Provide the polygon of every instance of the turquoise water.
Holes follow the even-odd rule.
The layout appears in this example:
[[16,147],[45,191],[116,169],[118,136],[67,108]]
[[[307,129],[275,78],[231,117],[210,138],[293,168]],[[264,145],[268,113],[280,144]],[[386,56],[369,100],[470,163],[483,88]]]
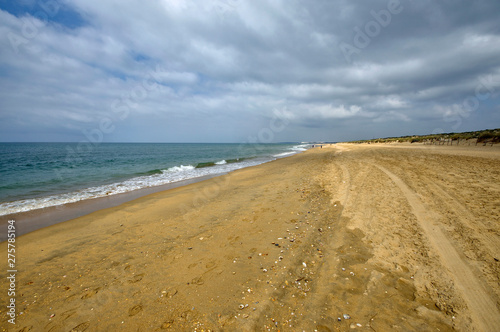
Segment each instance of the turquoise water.
[[122,193],[130,191],[208,175],[225,173],[242,168],[256,165],[305,150],[309,146],[297,144],[213,144],[141,143],[104,143],[95,145],[72,143],[0,143],[0,215],[27,211],[40,208]]

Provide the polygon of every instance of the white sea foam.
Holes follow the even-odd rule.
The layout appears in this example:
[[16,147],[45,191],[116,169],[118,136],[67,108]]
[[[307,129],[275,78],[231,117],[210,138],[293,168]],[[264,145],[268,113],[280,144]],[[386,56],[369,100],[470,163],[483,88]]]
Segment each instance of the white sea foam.
[[0,215],[5,215],[66,204],[91,199],[128,192],[140,189],[157,186],[180,181],[190,179],[211,175],[226,173],[234,170],[257,165],[271,160],[269,159],[253,159],[251,160],[235,163],[218,162],[216,166],[211,167],[197,168],[191,165],[187,165],[175,166],[167,169],[158,174],[137,177],[127,180],[111,184],[92,187],[68,193],[60,194],[37,198],[14,201],[0,204]]
[[309,145],[307,144],[302,144],[300,145],[294,146],[289,148],[287,152],[283,152],[278,154],[273,155],[273,157],[278,158],[284,157],[299,153],[307,150],[307,149]]
[[302,145],[298,145],[291,148],[289,149],[296,151],[306,151],[308,146],[310,145],[306,144],[300,144]]
[[186,166],[182,165],[180,166],[175,166],[167,169],[161,172],[168,172],[172,173],[177,172],[185,172],[194,170],[195,168],[194,166],[188,165]]
[[162,170],[155,174],[140,176],[119,182],[91,187],[66,193],[48,195],[44,197],[32,198],[10,202],[0,203],[0,215],[5,215],[66,204],[75,202],[118,194],[180,181],[189,179],[193,179],[209,175],[215,175],[230,172],[237,169],[253,166],[278,158],[284,157],[305,151],[311,145],[307,144],[300,144],[278,152],[277,154],[259,158],[249,159],[242,161],[229,163],[223,159],[215,163],[215,166],[198,168],[192,165],[179,165]]
[[278,158],[292,155],[298,153],[294,151],[290,152],[285,152],[277,154],[272,157],[274,157]]

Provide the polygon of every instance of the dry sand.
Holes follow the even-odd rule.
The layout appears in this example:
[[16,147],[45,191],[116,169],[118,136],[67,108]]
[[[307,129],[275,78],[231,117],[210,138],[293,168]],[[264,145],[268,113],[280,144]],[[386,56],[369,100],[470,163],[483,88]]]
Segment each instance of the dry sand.
[[[16,331],[119,331],[204,330],[345,331],[353,329],[366,331],[498,331],[500,323],[500,150],[496,147],[460,147],[409,145],[345,145],[310,150],[305,153],[183,187],[159,193],[21,236],[17,240],[17,309],[19,314],[15,328],[7,323],[5,305],[1,306],[1,326]],[[0,283],[3,299],[8,287],[5,278]],[[7,251],[5,242],[0,245],[0,253]],[[7,271],[5,258],[0,268]]]

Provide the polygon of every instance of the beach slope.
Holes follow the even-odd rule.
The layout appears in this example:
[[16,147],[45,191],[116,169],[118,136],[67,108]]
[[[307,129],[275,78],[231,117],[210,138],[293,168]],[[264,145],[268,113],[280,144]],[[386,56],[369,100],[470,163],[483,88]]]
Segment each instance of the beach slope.
[[[371,331],[451,331],[494,331],[500,324],[500,152],[497,147],[457,147],[413,145],[363,145],[337,144],[224,175],[216,178],[155,194],[17,237],[16,326],[7,323],[6,307],[2,304],[0,326],[16,331],[83,331],[244,330]],[[0,283],[3,294],[10,287],[4,277]],[[8,252],[5,242],[0,244],[0,252]],[[2,271],[7,271],[5,258],[0,264]]]

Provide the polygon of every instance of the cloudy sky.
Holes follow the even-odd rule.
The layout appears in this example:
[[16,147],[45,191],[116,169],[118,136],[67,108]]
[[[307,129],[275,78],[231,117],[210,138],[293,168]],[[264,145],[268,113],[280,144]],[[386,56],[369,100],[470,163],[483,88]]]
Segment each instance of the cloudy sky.
[[500,127],[500,1],[404,0],[359,1],[353,0],[72,0],[0,0],[0,141],[214,142],[335,141],[439,132],[457,132]]

